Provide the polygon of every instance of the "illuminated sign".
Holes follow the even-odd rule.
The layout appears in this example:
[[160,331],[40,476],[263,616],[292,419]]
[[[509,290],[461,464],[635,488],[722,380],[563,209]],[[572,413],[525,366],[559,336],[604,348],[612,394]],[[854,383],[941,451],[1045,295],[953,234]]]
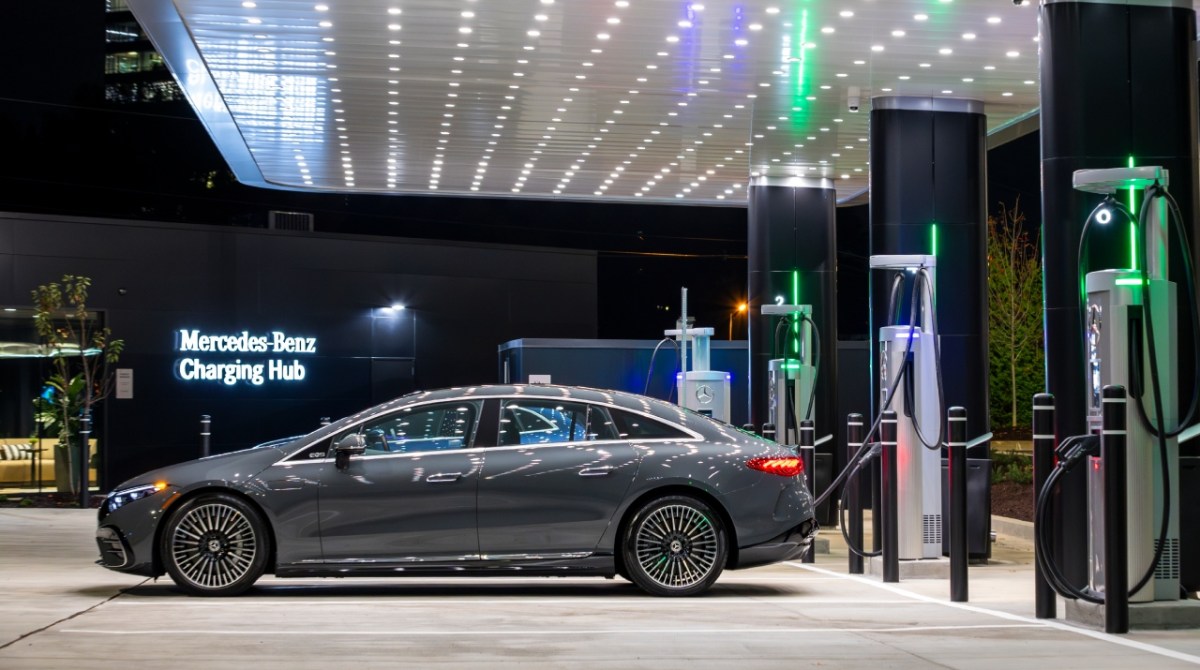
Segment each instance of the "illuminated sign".
[[[304,380],[307,376],[306,366],[297,358],[286,359],[277,356],[281,354],[317,354],[317,338],[290,336],[280,330],[260,335],[244,331],[234,334],[208,334],[195,329],[181,329],[177,332],[175,350],[181,353],[194,355],[177,359],[174,364],[176,377],[187,382],[214,382],[229,386],[244,383],[259,387],[269,382],[294,382]],[[203,354],[244,354],[246,358],[212,360]]]

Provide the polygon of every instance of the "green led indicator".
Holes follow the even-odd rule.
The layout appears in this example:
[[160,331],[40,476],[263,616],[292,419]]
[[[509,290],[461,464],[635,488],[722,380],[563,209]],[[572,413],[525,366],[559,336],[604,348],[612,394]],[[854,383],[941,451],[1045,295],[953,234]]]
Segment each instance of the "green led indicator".
[[1134,277],[1119,278],[1115,280],[1115,285],[1120,286],[1140,286],[1143,282],[1142,277],[1138,276]]
[[[798,354],[799,350],[798,336],[799,330],[799,312],[794,312],[792,321],[793,339],[793,352]],[[793,270],[792,277],[792,305],[799,305],[799,275],[798,270]]]
[[937,256],[939,248],[938,229],[936,223],[931,223],[931,252],[933,256]]
[[[1137,233],[1137,227],[1135,221],[1129,221],[1129,228],[1130,268],[1135,270],[1138,269]],[[1129,198],[1128,207],[1130,213],[1135,213],[1136,189],[1131,185],[1129,189]],[[1135,165],[1134,158],[1131,154],[1128,158],[1128,167],[1133,168]]]

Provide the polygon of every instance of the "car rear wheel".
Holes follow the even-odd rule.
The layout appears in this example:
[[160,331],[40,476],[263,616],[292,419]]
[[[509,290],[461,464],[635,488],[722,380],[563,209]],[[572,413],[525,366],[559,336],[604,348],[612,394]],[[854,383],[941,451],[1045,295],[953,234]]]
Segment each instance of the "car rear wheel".
[[724,567],[727,554],[727,538],[722,518],[709,505],[691,497],[675,495],[653,500],[638,511],[626,529],[622,547],[625,571],[635,584],[654,596],[692,596],[706,591],[718,578]]
[[266,526],[257,510],[236,496],[222,493],[207,493],[187,501],[171,514],[163,533],[161,551],[166,570],[177,585],[190,594],[204,596],[228,596],[240,594],[249,588],[265,571],[269,550]]

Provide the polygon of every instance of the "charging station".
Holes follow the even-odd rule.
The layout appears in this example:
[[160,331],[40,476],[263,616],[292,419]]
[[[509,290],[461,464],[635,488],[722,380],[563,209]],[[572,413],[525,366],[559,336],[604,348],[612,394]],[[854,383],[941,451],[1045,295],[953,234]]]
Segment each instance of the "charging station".
[[[1179,441],[1196,432],[1186,429],[1197,413],[1196,390],[1180,418],[1176,284],[1168,278],[1171,223],[1174,219],[1182,254],[1192,338],[1199,338],[1194,274],[1179,209],[1167,190],[1170,174],[1160,166],[1075,171],[1074,189],[1106,196],[1088,217],[1080,236],[1080,265],[1090,226],[1130,225],[1131,267],[1087,272],[1082,283],[1083,382],[1086,393],[1087,434],[1068,437],[1055,447],[1056,463],[1038,492],[1035,528],[1039,567],[1050,587],[1069,600],[1068,614],[1079,611],[1078,601],[1110,607],[1114,597],[1141,604],[1181,599]],[[1067,472],[1082,462],[1086,468],[1087,512],[1087,587],[1070,583],[1053,556],[1051,515],[1055,489]],[[1111,498],[1105,483],[1105,460],[1097,451],[1100,433],[1111,434],[1101,419],[1115,411],[1124,427],[1123,476],[1124,500]],[[1142,204],[1136,216],[1113,196],[1124,190],[1140,194]],[[1121,521],[1116,537],[1110,536],[1113,526],[1105,521],[1105,510],[1112,505]],[[1125,564],[1115,582],[1123,592],[1116,596],[1106,587],[1123,556]],[[1107,389],[1122,388],[1129,397],[1110,408]]]
[[942,555],[941,430],[944,412],[940,390],[934,293],[936,256],[918,255],[878,255],[870,257],[870,268],[877,270],[892,270],[907,274],[914,283],[911,322],[907,325],[889,325],[879,330],[880,407],[889,408],[897,413],[898,548],[900,560],[936,558]]
[[[731,380],[728,372],[710,370],[710,346],[714,331],[712,327],[704,328],[690,327],[687,312],[687,288],[681,288],[682,312],[676,328],[663,331],[666,337],[676,337],[680,352],[680,372],[676,375],[677,396],[679,405],[718,420],[729,423],[731,414]],[[689,346],[691,350],[691,369],[688,368]]]

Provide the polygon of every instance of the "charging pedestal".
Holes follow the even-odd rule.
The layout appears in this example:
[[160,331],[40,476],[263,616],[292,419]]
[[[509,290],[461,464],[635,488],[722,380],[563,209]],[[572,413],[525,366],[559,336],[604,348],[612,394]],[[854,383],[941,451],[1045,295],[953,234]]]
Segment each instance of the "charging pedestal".
[[[731,381],[729,373],[710,370],[710,345],[714,332],[713,328],[697,328],[688,326],[687,307],[687,288],[682,288],[682,316],[676,329],[664,330],[664,336],[676,337],[680,344],[681,358],[681,371],[676,377],[678,405],[727,423],[731,416]],[[688,370],[688,356],[689,342],[692,343],[692,369]]]
[[814,343],[810,319],[812,311],[811,305],[774,304],[762,306],[762,314],[789,317],[795,322],[788,330],[786,341],[792,345],[792,356],[788,358],[787,345],[783,357],[769,360],[767,374],[768,412],[767,416],[776,427],[779,442],[783,444],[797,444],[799,437],[793,424],[797,427],[807,417],[807,412],[815,386],[816,374],[814,363]]
[[[1145,340],[1144,319],[1153,319],[1158,377],[1163,402],[1162,413],[1166,429],[1178,423],[1178,394],[1176,298],[1176,284],[1167,280],[1168,237],[1164,203],[1160,199],[1151,206],[1149,219],[1137,243],[1147,245],[1147,269],[1104,270],[1088,273],[1085,280],[1087,299],[1084,318],[1089,431],[1099,431],[1103,406],[1102,389],[1107,385],[1121,385],[1131,391],[1126,411],[1127,440],[1126,487],[1128,575],[1132,586],[1153,562],[1163,514],[1162,466],[1158,441],[1138,414],[1136,396],[1140,394],[1148,416],[1155,417],[1148,346]],[[1178,439],[1173,437],[1167,440],[1171,500],[1166,501],[1171,511],[1165,545],[1153,579],[1130,597],[1130,603],[1178,599],[1180,586]],[[1157,166],[1076,171],[1073,186],[1080,191],[1105,194],[1169,184],[1167,171]],[[1089,456],[1087,483],[1088,499],[1088,570],[1093,590],[1104,590],[1103,479],[1101,459]],[[1142,297],[1142,280],[1148,283],[1151,313],[1146,315]],[[1097,213],[1097,223],[1113,218],[1110,212]],[[1132,371],[1140,365],[1140,390]]]
[[[897,414],[898,557],[902,560],[941,558],[942,552],[941,450],[926,448],[917,432],[919,425],[923,435],[938,435],[943,422],[938,391],[932,289],[936,257],[929,255],[880,255],[870,257],[870,268],[917,272],[920,268],[929,274],[930,290],[919,293],[918,324],[887,326],[880,329],[880,359],[879,363],[881,406],[887,406]],[[889,406],[887,395],[898,376],[903,373],[906,377],[898,386]]]

